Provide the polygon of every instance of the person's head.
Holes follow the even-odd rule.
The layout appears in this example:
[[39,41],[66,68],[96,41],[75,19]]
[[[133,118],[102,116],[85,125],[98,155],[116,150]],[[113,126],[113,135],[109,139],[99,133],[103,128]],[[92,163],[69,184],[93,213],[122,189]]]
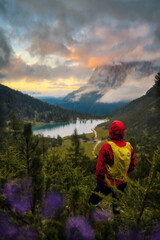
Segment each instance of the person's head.
[[125,126],[124,126],[123,122],[116,120],[110,125],[109,134],[109,136],[111,140],[123,139],[124,137],[125,130]]

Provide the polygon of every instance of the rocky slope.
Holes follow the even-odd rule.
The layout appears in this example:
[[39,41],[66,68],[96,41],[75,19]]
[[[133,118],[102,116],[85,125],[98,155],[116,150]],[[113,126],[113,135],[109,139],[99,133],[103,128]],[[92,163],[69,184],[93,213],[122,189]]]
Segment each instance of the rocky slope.
[[[104,114],[112,111],[124,105],[134,99],[142,95],[151,87],[153,82],[154,76],[158,71],[158,67],[154,66],[154,64],[150,62],[134,62],[124,63],[125,62],[115,65],[100,66],[96,68],[92,75],[87,84],[75,91],[69,94],[58,104],[63,107],[70,109],[75,109],[79,111],[88,112],[99,114]],[[138,86],[143,85],[144,83],[143,89]],[[135,93],[132,92],[135,91]]]

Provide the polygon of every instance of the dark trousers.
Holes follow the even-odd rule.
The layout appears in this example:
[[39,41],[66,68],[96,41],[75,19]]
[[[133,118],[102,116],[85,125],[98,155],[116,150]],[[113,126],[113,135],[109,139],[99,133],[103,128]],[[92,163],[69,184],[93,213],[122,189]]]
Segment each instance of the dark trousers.
[[[101,193],[105,195],[106,196],[111,193],[112,193],[112,197],[116,199],[117,199],[117,197],[112,188],[109,187],[102,184],[97,184],[96,189],[95,187],[94,192]],[[89,204],[97,205],[103,198],[102,198],[95,193],[94,193],[90,196],[89,200]],[[123,183],[117,187],[117,189],[123,192],[124,192],[124,190],[127,185],[127,183]],[[113,213],[120,213],[116,210],[117,206],[116,204],[112,204],[113,209]]]

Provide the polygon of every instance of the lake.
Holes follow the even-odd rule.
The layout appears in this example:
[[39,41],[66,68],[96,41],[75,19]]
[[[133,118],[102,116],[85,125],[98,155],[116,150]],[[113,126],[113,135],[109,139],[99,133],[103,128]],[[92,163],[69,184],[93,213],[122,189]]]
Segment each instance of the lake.
[[57,135],[60,135],[62,137],[68,136],[73,134],[74,130],[77,129],[77,133],[80,134],[87,133],[91,133],[93,128],[102,123],[106,121],[107,120],[76,120],[76,121],[68,123],[59,123],[49,124],[41,126],[33,127],[33,132],[36,136],[38,134],[42,134],[46,137],[48,136],[53,137],[57,137]]

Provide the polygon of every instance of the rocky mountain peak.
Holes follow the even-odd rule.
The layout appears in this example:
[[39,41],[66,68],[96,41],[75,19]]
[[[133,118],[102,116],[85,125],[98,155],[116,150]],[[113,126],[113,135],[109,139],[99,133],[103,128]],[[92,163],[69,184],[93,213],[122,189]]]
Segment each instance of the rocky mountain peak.
[[149,88],[153,86],[154,80],[154,75],[159,71],[159,67],[155,67],[152,62],[140,61],[142,62],[122,62],[117,64],[109,65],[98,66],[93,72],[87,84],[75,91],[71,93],[65,97],[63,102],[61,103],[63,107],[68,107],[68,105],[70,109],[76,109],[82,111],[87,104],[89,105],[86,111],[91,108],[93,114],[95,111],[93,110],[97,107],[96,113],[98,113],[100,108],[101,103],[103,109],[104,104],[117,104],[121,103],[123,104],[143,95]]

